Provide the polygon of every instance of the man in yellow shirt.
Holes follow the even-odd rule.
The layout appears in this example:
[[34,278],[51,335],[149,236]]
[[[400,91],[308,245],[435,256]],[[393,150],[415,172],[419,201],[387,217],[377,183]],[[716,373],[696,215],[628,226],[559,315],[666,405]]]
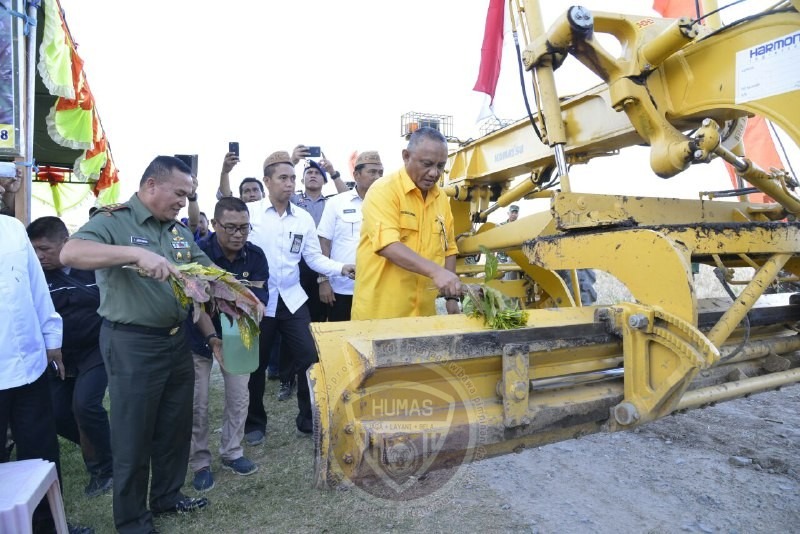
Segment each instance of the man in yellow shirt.
[[448,198],[437,184],[443,173],[447,158],[447,142],[438,129],[420,128],[412,134],[407,147],[402,153],[405,167],[380,179],[373,184],[364,200],[361,236],[356,259],[357,274],[354,290],[352,320],[435,315],[435,299],[438,294],[445,296],[448,313],[459,313],[458,298],[461,293],[461,284],[455,272],[457,249],[455,242],[453,219]]

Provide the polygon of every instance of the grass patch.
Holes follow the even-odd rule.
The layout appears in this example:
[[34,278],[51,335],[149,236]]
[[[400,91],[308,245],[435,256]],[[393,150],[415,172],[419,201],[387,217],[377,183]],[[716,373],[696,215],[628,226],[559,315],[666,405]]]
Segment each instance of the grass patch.
[[[245,455],[259,465],[259,472],[249,476],[239,476],[221,467],[217,452],[219,433],[212,434],[210,444],[214,457],[212,467],[217,486],[205,494],[211,505],[205,510],[182,516],[159,517],[155,522],[156,528],[165,533],[217,532],[222,533],[266,532],[317,533],[365,533],[406,531],[451,532],[459,525],[470,525],[467,530],[515,531],[524,524],[513,518],[495,501],[495,493],[482,481],[467,476],[465,482],[445,495],[439,494],[434,501],[422,499],[412,504],[383,501],[365,497],[359,491],[317,490],[312,485],[314,447],[312,438],[296,436],[294,420],[297,411],[296,398],[282,402],[277,401],[278,382],[268,381],[265,398],[269,421],[266,442],[256,447],[245,446]],[[95,527],[97,534],[114,532],[111,494],[87,500],[82,491],[88,480],[78,446],[61,439],[61,455],[67,516],[72,523]],[[213,429],[221,426],[223,382],[216,365],[212,373],[210,423]],[[191,496],[197,495],[191,484],[193,474],[189,471],[183,492]]]

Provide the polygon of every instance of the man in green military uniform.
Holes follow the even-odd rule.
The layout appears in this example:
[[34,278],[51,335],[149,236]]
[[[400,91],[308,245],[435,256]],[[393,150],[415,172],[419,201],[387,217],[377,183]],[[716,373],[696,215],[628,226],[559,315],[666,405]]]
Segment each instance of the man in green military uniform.
[[[208,500],[188,498],[180,492],[186,475],[191,435],[194,374],[192,359],[183,327],[188,312],[176,299],[168,281],[171,275],[180,276],[175,264],[195,261],[208,266],[211,262],[195,243],[191,231],[175,219],[195,187],[188,167],[175,157],[159,156],[152,161],[143,174],[138,192],[126,203],[100,209],[64,246],[61,253],[61,263],[77,268],[95,270],[101,299],[98,313],[104,318],[100,336],[100,346],[108,375],[111,404],[111,439],[114,469],[113,500],[114,521],[118,532],[145,533],[154,531],[153,514],[193,511],[207,506]],[[218,359],[222,359],[222,346],[205,314],[198,325]],[[153,472],[147,510],[148,464]]]

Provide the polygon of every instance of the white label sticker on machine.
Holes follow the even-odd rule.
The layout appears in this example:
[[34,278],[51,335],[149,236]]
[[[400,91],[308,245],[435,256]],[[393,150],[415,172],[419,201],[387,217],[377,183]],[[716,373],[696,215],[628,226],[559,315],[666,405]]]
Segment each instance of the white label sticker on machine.
[[800,63],[800,32],[795,32],[738,52],[736,56],[736,91],[735,102],[739,104],[789,92],[800,90],[800,71],[797,67]]

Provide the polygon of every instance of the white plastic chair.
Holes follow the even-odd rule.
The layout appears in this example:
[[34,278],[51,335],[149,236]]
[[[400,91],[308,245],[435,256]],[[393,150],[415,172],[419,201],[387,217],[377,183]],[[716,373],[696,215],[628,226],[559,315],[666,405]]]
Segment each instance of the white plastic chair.
[[46,494],[58,534],[67,534],[68,530],[55,463],[40,459],[32,459],[0,464],[0,534],[32,534],[32,522],[33,512]]

